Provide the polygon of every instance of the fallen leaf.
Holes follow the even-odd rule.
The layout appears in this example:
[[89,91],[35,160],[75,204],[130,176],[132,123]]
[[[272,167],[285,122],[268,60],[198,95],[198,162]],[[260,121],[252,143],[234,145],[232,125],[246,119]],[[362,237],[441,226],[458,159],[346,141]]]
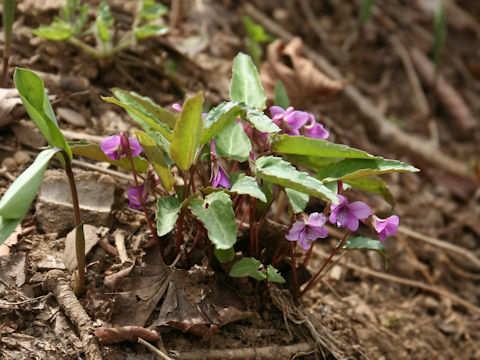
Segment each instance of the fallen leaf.
[[[332,95],[340,90],[346,85],[346,81],[333,80],[329,78],[316,68],[312,61],[303,56],[302,51],[303,43],[300,38],[294,38],[285,46],[283,41],[277,40],[268,46],[267,51],[267,61],[262,65],[260,75],[269,103],[273,104],[276,82],[281,81],[285,87],[289,97],[290,102],[294,107],[301,108],[309,102],[322,100]],[[286,56],[292,66],[286,65],[284,59]]]
[[18,236],[23,232],[21,224],[19,224],[14,231],[5,241],[1,246],[0,244],[0,257],[8,255],[10,252],[10,248],[15,245],[16,245],[18,241]]

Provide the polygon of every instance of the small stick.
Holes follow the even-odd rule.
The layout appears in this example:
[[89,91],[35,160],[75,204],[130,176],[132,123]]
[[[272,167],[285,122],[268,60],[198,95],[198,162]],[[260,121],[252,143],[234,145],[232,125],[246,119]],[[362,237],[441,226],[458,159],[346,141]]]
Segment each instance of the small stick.
[[128,257],[125,245],[125,236],[122,230],[116,230],[114,234],[115,244],[116,247],[118,251],[118,255],[120,260],[122,264],[126,262],[132,262],[130,258]]
[[214,349],[196,350],[192,352],[184,352],[170,351],[175,354],[174,359],[191,360],[208,360],[241,359],[263,359],[267,360],[272,359],[287,359],[296,358],[296,355],[303,354],[312,353],[317,351],[315,346],[304,342],[296,344],[284,346],[268,346],[256,348],[219,349]]
[[99,246],[109,254],[115,257],[119,257],[119,253],[117,249],[113,246],[108,243],[105,239],[101,239],[98,243]]
[[103,356],[97,339],[92,333],[93,323],[92,321],[74,294],[65,273],[59,270],[50,270],[45,276],[43,284],[44,289],[52,293],[63,310],[77,330],[82,343],[82,349],[84,350],[87,360],[102,360]]
[[137,342],[143,345],[153,353],[161,357],[162,359],[167,360],[172,360],[172,358],[163,353],[161,350],[156,347],[152,345],[148,342],[139,337]]

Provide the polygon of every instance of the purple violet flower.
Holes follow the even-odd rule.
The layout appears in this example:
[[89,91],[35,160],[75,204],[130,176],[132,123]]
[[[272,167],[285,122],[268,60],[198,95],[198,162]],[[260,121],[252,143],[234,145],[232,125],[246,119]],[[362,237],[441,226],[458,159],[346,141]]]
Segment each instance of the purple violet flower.
[[303,127],[305,131],[307,136],[311,138],[321,139],[323,140],[328,138],[329,136],[329,132],[325,129],[324,128],[322,124],[316,122],[316,121],[315,117],[311,114],[310,115],[310,124],[306,125]]
[[216,188],[220,186],[229,189],[231,186],[227,175],[221,166],[217,155],[213,137],[210,142],[210,147],[211,163],[212,161],[211,168],[211,183],[212,187]]
[[[113,160],[117,160],[126,156],[127,150],[127,144],[126,135],[122,132],[120,136],[116,135],[111,136],[104,139],[101,143],[101,149],[107,156]],[[139,142],[134,138],[128,137],[128,143],[129,143],[132,156],[136,156],[140,154],[143,150]]]
[[304,250],[308,250],[311,246],[312,242],[320,238],[325,238],[328,234],[328,230],[323,227],[327,220],[325,216],[321,213],[315,212],[310,215],[306,223],[301,221],[295,222],[285,238],[290,241],[299,241],[300,245]]
[[[134,209],[139,210],[141,207],[140,197],[137,188],[134,186],[129,188],[126,192],[127,195],[129,200],[129,204],[128,207]],[[142,198],[144,203],[147,201],[148,195],[148,191],[144,191],[144,185],[140,185],[140,190],[142,194]]]
[[372,218],[372,222],[373,226],[382,242],[385,241],[386,237],[392,236],[396,234],[399,222],[399,218],[397,215],[393,215],[385,219],[378,218],[377,216],[373,215]]
[[330,223],[335,224],[339,227],[345,226],[352,231],[356,231],[359,226],[359,219],[365,219],[370,215],[371,211],[370,207],[366,204],[364,202],[358,201],[349,204],[346,198],[341,195],[337,195],[339,201],[339,205],[331,204],[331,213],[329,219]]

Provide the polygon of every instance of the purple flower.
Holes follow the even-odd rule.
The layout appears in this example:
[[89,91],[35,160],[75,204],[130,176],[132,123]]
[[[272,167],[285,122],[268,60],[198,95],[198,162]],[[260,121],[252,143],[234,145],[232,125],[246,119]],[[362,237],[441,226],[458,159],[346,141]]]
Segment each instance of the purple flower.
[[385,219],[378,218],[377,216],[373,215],[372,218],[372,223],[374,228],[378,234],[381,241],[385,241],[386,237],[392,236],[396,234],[399,222],[399,218],[396,214]]
[[329,133],[321,124],[317,123],[315,118],[311,113],[310,116],[310,124],[306,125],[304,125],[304,129],[306,133],[307,136],[311,138],[321,139],[323,140],[328,138],[329,137]]
[[[101,149],[107,156],[113,160],[117,160],[126,156],[127,150],[127,138],[125,134],[121,132],[120,136],[114,135],[104,139],[101,143]],[[135,138],[128,137],[128,142],[130,146],[130,149],[132,156],[137,156],[142,152],[142,148],[139,142]]]
[[[134,186],[129,188],[126,192],[127,195],[129,200],[129,204],[127,207],[132,208],[137,210],[141,208],[141,205],[139,193],[136,187]],[[148,197],[148,191],[144,191],[144,185],[143,185],[139,187],[142,194],[142,198],[144,203],[145,203]]]
[[213,137],[210,142],[210,147],[211,163],[212,161],[211,168],[211,183],[212,187],[216,188],[220,186],[229,189],[231,186],[227,175],[221,166],[217,155]]
[[327,237],[328,233],[327,229],[323,228],[323,226],[327,220],[325,216],[321,213],[315,212],[310,215],[306,223],[301,221],[295,222],[285,238],[290,241],[299,241],[300,245],[304,250],[308,250],[311,246],[312,242],[319,238],[323,238]]
[[369,206],[363,202],[359,201],[349,204],[346,198],[341,195],[337,195],[339,201],[339,205],[332,204],[331,209],[332,211],[330,215],[329,220],[332,224],[337,224],[337,226],[341,227],[345,226],[352,231],[358,230],[359,224],[359,219],[363,219],[367,218],[371,214],[371,210]]

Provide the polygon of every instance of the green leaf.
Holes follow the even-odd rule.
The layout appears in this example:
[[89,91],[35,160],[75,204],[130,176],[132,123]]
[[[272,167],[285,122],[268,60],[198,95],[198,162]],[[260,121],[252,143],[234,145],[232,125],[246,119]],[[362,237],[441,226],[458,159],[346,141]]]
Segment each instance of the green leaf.
[[[71,145],[71,152],[77,156],[87,157],[91,159],[103,162],[107,162],[113,165],[123,168],[127,170],[131,170],[131,165],[129,160],[125,157],[118,160],[113,160],[103,153],[99,144],[91,143]],[[136,156],[137,157],[133,157],[135,168],[137,172],[143,173],[147,172],[147,171],[150,166],[148,162],[140,157]]]
[[433,56],[435,67],[435,73],[438,73],[439,68],[442,54],[445,42],[447,29],[445,17],[445,8],[443,0],[439,1],[439,6],[434,19],[434,52]]
[[229,274],[232,277],[243,277],[248,276],[253,278],[259,281],[265,280],[267,276],[264,271],[262,271],[263,266],[261,262],[254,258],[249,257],[245,257],[240,260],[233,265],[231,270]]
[[374,159],[345,159],[339,162],[330,165],[321,170],[315,177],[319,179],[324,183],[342,180],[347,180],[359,178],[367,176],[396,172],[417,172],[419,169],[399,161],[380,158],[376,158]]
[[103,42],[107,42],[111,39],[110,30],[114,24],[114,19],[111,13],[108,3],[102,2],[99,6],[97,10],[96,21],[96,27],[97,33],[99,37]]
[[219,261],[221,263],[225,263],[234,259],[235,257],[235,252],[233,247],[230,248],[225,250],[216,248],[214,249],[214,253],[216,257]]
[[134,29],[134,33],[135,37],[139,40],[147,38],[153,36],[159,36],[164,35],[169,32],[167,31],[169,30],[167,26],[163,25],[151,24],[147,24],[140,27]]
[[261,178],[281,186],[288,188],[330,201],[336,204],[338,203],[338,199],[335,194],[318,180],[308,175],[307,173],[298,171],[294,166],[278,157],[269,156],[258,158],[255,163],[256,169],[254,169],[257,176]]
[[289,154],[285,156],[286,160],[299,166],[301,166],[316,172],[320,171],[327,166],[335,163],[342,160],[342,158],[327,158],[308,155],[303,155]]
[[240,117],[243,110],[238,107],[238,103],[234,102],[224,102],[216,107],[210,110],[204,120],[204,129],[202,137],[200,143],[203,144],[209,141],[213,137],[219,133],[227,126],[233,123],[236,118]]
[[59,19],[55,18],[53,22],[49,26],[42,25],[36,29],[31,32],[37,36],[43,37],[47,39],[57,41],[66,40],[71,37],[73,32],[70,24]]
[[13,182],[5,193],[0,201],[0,235],[1,233],[0,242],[2,244],[29,210],[31,204],[35,198],[42,182],[44,174],[49,162],[54,155],[61,150],[57,148],[42,150],[31,165]]
[[163,236],[172,231],[175,226],[177,220],[181,209],[181,204],[179,200],[174,196],[169,196],[158,199],[157,204],[157,232],[158,236]]
[[290,105],[288,94],[284,85],[282,81],[278,81],[275,86],[275,93],[274,104],[283,108],[283,109],[287,109]]
[[14,83],[18,90],[25,108],[31,118],[35,124],[47,141],[53,147],[60,147],[66,152],[70,160],[72,160],[72,153],[64,136],[59,129],[57,121],[51,105],[48,99],[44,86],[43,80],[33,72],[22,68],[16,68],[14,75]]
[[138,130],[136,130],[135,133],[141,145],[146,156],[149,161],[153,166],[164,188],[167,192],[171,190],[172,187],[175,183],[175,179],[170,169],[164,156],[161,148],[157,146],[153,138],[146,133]]
[[210,239],[217,249],[224,250],[231,248],[235,243],[237,239],[237,234],[238,230],[232,206],[232,202],[229,195],[223,192],[214,192],[206,197],[205,200],[193,199],[189,206],[193,214],[202,222],[208,233]]
[[147,97],[142,96],[137,93],[133,91],[128,92],[117,88],[115,88],[111,91],[120,99],[121,93],[129,97],[124,99],[130,101],[129,104],[133,105],[136,101],[136,108],[150,115],[154,118],[159,122],[166,124],[169,128],[174,129],[177,117],[175,114],[163,108],[157,104],[151,99]]
[[285,283],[286,281],[281,275],[278,270],[271,265],[268,265],[267,268],[267,278],[268,282],[279,283]]
[[160,3],[156,2],[152,0],[143,0],[139,7],[139,15],[140,19],[148,21],[156,20],[168,13],[168,8],[164,5]]
[[395,198],[388,188],[387,184],[383,180],[377,176],[368,176],[366,177],[354,179],[348,180],[347,179],[344,183],[351,186],[363,191],[372,192],[380,194],[393,208],[396,204]]
[[335,144],[328,141],[301,136],[281,135],[273,139],[271,146],[272,150],[275,151],[289,154],[310,155],[322,157],[341,158],[355,158],[372,159],[376,157],[364,151],[348,147],[347,145]]
[[288,201],[293,213],[296,214],[300,213],[304,211],[309,201],[310,197],[309,195],[286,187],[285,191],[287,195]]
[[240,52],[234,59],[233,72],[230,90],[230,97],[232,101],[242,102],[253,107],[263,109],[266,107],[266,97],[256,68],[250,56]]
[[241,123],[234,122],[222,130],[215,138],[215,145],[218,157],[225,157],[242,162],[246,161],[249,157],[250,151],[252,150],[252,146],[250,140],[246,134]]
[[275,38],[265,32],[265,29],[260,25],[255,23],[249,16],[243,15],[242,17],[242,21],[245,28],[247,32],[248,37],[252,40],[256,42],[270,42],[274,40],[275,40]]
[[[160,123],[154,116],[150,114],[140,105],[136,101],[130,97],[128,93],[117,89],[112,89],[112,92],[119,98],[117,99],[110,97],[102,97],[103,100],[120,106],[125,109],[132,119],[138,123],[142,128],[146,132],[153,137],[150,131],[153,129],[161,135],[164,139],[160,144],[164,150],[168,150],[170,144],[169,144],[173,136],[170,128],[164,124]],[[163,147],[166,146],[166,149]]]
[[172,142],[169,151],[170,157],[181,170],[188,170],[192,164],[202,135],[203,127],[202,114],[203,96],[200,92],[198,95],[185,101],[183,108],[177,120],[173,134]]
[[73,30],[73,34],[80,34],[84,25],[85,25],[88,19],[88,12],[90,8],[89,4],[83,4],[81,8],[78,16],[75,22],[74,23]]
[[255,197],[263,202],[267,202],[267,199],[254,177],[247,176],[244,174],[231,174],[230,178],[232,182],[232,186],[229,192],[239,194],[246,194],[252,197]]
[[258,130],[261,132],[270,133],[278,132],[281,130],[273,121],[273,120],[263,113],[263,111],[253,107],[240,103],[238,105],[241,109],[245,110],[245,114],[241,117],[243,118],[254,126]]
[[386,250],[381,241],[369,238],[363,237],[356,237],[347,239],[343,248],[347,250],[373,250],[378,252],[382,257],[386,268],[388,264],[386,256]]
[[360,22],[361,26],[365,25],[365,24],[368,20],[370,18],[371,10],[372,7],[375,2],[375,0],[363,0],[362,3],[360,11]]

